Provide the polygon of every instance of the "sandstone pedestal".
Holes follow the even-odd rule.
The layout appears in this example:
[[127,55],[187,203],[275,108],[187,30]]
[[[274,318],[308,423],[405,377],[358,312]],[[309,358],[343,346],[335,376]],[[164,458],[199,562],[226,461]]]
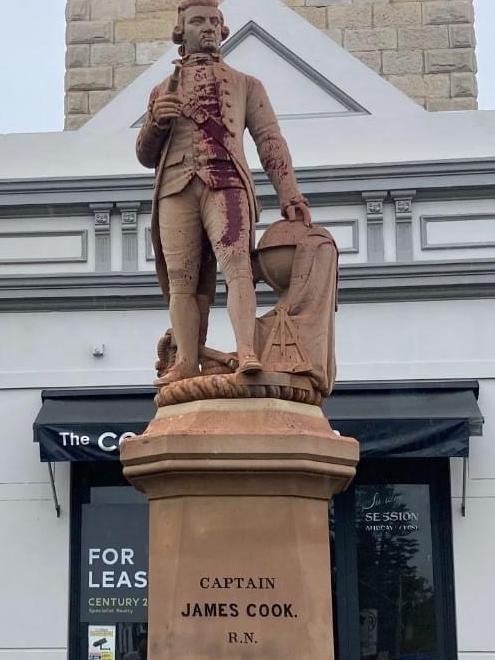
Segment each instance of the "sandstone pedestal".
[[333,648],[328,513],[329,498],[346,487],[353,478],[358,457],[358,442],[333,434],[319,407],[272,399],[199,401],[161,408],[143,436],[126,441],[121,452],[126,477],[149,497],[150,513],[149,660],[245,660],[333,660]]

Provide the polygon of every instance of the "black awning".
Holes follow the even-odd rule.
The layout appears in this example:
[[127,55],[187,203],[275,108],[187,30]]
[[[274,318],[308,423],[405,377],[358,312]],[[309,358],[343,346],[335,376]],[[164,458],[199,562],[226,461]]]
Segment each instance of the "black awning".
[[[443,382],[357,383],[339,384],[330,398],[324,402],[323,409],[333,427],[343,435],[355,437],[361,442],[361,456],[365,458],[419,458],[468,456],[469,450],[469,436],[481,434],[483,418],[477,404],[479,386],[476,381],[447,381]],[[119,441],[130,435],[141,433],[155,414],[154,397],[155,390],[148,388],[69,390],[47,390],[42,393],[43,405],[34,424],[34,439],[39,443],[41,461],[102,461],[119,459]]]
[[42,407],[34,423],[34,440],[39,443],[41,460],[53,462],[66,461],[96,461],[119,460],[119,441],[124,438],[142,433],[157,411],[153,399],[156,391],[150,388],[118,389],[65,390],[47,390],[42,392]]
[[361,456],[369,458],[418,458],[465,457],[469,455],[469,436],[481,435],[484,420],[477,403],[479,385],[477,381],[415,381],[417,382],[342,384],[324,403],[323,409],[334,429],[345,435],[358,438],[361,443]]

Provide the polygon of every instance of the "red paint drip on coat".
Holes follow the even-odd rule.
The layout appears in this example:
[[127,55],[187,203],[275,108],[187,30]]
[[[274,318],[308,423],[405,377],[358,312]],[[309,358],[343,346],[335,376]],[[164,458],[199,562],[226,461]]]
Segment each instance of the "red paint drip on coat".
[[228,132],[222,121],[219,99],[221,95],[221,89],[217,80],[213,85],[207,79],[206,70],[201,70],[195,73],[196,86],[194,90],[200,106],[208,115],[214,127],[214,135],[203,128],[201,132],[201,140],[209,157],[209,161],[207,167],[213,189],[223,189],[226,208],[226,227],[219,244],[223,247],[229,247],[233,245],[240,239],[242,224],[242,210],[240,194],[245,189],[243,183],[227,149],[224,145],[228,136]]
[[218,87],[206,82],[206,73],[202,72],[197,74],[196,80],[204,83],[195,85],[195,92],[199,99],[201,108],[205,110],[215,124],[215,132],[216,138],[205,129],[201,130],[201,140],[204,145],[204,150],[209,156],[208,171],[211,178],[211,184],[214,189],[225,189],[233,186],[237,187],[242,184],[236,168],[232,161],[229,153],[223,145],[226,139],[228,132],[223,124],[218,96]]

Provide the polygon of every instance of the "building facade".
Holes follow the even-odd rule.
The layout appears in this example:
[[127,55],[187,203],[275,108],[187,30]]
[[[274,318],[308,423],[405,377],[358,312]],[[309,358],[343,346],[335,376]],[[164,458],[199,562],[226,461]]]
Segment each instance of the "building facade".
[[[338,660],[495,660],[495,634],[491,625],[495,459],[495,359],[492,339],[495,311],[495,113],[473,111],[429,113],[293,11],[272,0],[227,0],[224,6],[233,33],[224,50],[228,63],[263,79],[291,149],[300,187],[312,204],[314,221],[331,229],[341,251],[339,310],[337,317],[338,385],[323,407],[335,428],[362,440],[362,459],[354,486],[336,499],[330,514]],[[119,438],[140,431],[153,413],[152,383],[156,342],[170,324],[155,278],[149,231],[153,176],[135,161],[134,144],[150,88],[168,74],[175,50],[169,50],[79,130],[56,134],[0,136],[0,410],[4,428],[0,474],[0,516],[5,540],[1,547],[0,660],[82,660],[105,637],[115,660],[138,653],[146,634],[146,506],[122,478],[118,460]],[[279,216],[275,194],[260,168],[253,144],[245,143],[263,209],[259,233]],[[221,275],[207,343],[221,349],[233,346]],[[260,313],[274,302],[269,289],[258,287]]]

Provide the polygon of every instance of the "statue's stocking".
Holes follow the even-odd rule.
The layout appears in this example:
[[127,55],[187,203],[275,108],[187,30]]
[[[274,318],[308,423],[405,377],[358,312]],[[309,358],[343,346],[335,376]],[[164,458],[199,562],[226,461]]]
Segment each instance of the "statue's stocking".
[[195,294],[171,294],[170,299],[170,315],[175,339],[177,346],[177,352],[176,365],[192,373],[198,372],[198,353],[200,321],[200,312]]
[[255,291],[251,276],[238,276],[229,281],[228,286],[228,294],[227,305],[229,314],[236,338],[238,354],[240,361],[248,355],[254,355],[254,340],[256,309],[256,298]]

